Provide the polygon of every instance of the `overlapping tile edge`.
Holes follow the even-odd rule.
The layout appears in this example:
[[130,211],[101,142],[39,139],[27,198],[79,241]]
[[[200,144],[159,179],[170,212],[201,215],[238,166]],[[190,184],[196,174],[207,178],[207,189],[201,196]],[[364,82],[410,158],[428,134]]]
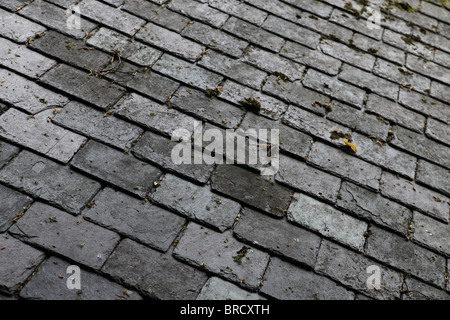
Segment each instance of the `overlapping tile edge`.
[[[244,0],[9,0],[0,2],[0,288],[0,298],[45,299],[227,299],[450,299],[449,269],[450,265],[450,142],[450,6],[443,1],[325,0]],[[179,127],[191,130],[194,120],[204,120],[208,126],[221,130],[249,127],[281,130],[281,168],[273,178],[262,177],[255,166],[219,165],[175,165],[170,162],[171,134]],[[68,289],[68,265],[78,265],[89,280],[78,290]],[[382,6],[381,29],[367,28],[372,5]],[[259,116],[241,109],[240,100],[253,97],[262,103]],[[77,11],[66,11],[75,4],[81,11],[81,29],[69,29],[66,20]],[[379,268],[382,288],[375,290],[367,287],[373,265]],[[335,135],[353,139],[357,152],[350,151]],[[217,97],[205,96],[216,88]]]

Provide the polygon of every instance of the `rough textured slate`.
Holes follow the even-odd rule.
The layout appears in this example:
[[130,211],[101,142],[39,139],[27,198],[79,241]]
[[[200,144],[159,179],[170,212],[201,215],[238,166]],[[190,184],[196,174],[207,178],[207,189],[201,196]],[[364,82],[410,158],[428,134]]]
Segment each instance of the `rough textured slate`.
[[152,196],[152,199],[158,203],[185,216],[214,227],[223,232],[231,227],[240,210],[240,205],[236,202],[212,193],[209,186],[200,187],[192,183],[183,180],[172,175],[165,175],[160,186]]
[[175,257],[181,260],[215,274],[228,280],[239,284],[245,288],[254,289],[259,286],[266,267],[269,260],[269,255],[260,250],[249,247],[235,240],[230,232],[220,233],[208,229],[194,223],[190,223],[184,233],[174,252]]
[[367,255],[375,259],[383,261],[393,267],[398,268],[414,275],[429,283],[444,287],[445,259],[444,257],[408,241],[404,238],[385,231],[377,227],[371,227],[371,231],[368,239],[368,243],[365,251]]
[[170,246],[177,236],[185,221],[184,219],[148,202],[136,199],[107,187],[92,200],[92,206],[88,206],[82,213],[85,218],[101,226],[115,231],[121,234],[161,251],[167,251]]
[[292,224],[288,224],[283,220],[277,220],[250,209],[245,208],[241,214],[238,222],[234,229],[234,233],[237,238],[267,250],[276,254],[284,256],[312,267],[315,265],[316,257],[320,244],[321,238],[315,234]]
[[330,280],[314,273],[294,266],[277,258],[272,258],[265,276],[267,280],[265,280],[262,288],[262,292],[271,296],[277,299],[286,300],[354,300],[354,294],[350,291]]
[[9,294],[14,293],[31,274],[36,267],[45,259],[45,253],[30,246],[12,237],[5,234],[0,234],[0,246],[5,248],[0,251],[0,291]]
[[67,282],[71,276],[71,273],[67,273],[68,267],[72,265],[68,262],[59,258],[52,256],[43,263],[35,276],[25,286],[20,293],[21,298],[37,300],[142,300],[142,297],[136,292],[134,292],[97,274],[80,267],[80,279],[81,289],[67,289]]
[[364,235],[368,227],[367,223],[344,213],[327,204],[318,201],[308,196],[296,193],[295,195],[296,201],[293,201],[289,208],[288,215],[289,220],[311,230],[318,232],[323,235],[352,247],[358,250],[362,250],[365,242]]
[[224,165],[219,165],[217,170],[212,174],[212,189],[216,191],[229,196],[239,201],[250,205],[271,214],[275,216],[283,216],[283,210],[287,209],[291,198],[292,192],[287,188],[277,185],[263,177],[236,166]]
[[135,194],[142,198],[144,198],[161,174],[160,170],[151,165],[141,161],[129,154],[128,155],[104,145],[94,141],[90,141],[86,146],[81,149],[71,163],[76,168],[80,170],[112,184],[127,191]]
[[13,223],[13,219],[17,218],[28,206],[28,205],[32,203],[33,199],[15,190],[2,185],[0,185],[0,195],[2,200],[0,204],[0,232],[5,232]]
[[57,126],[47,120],[48,118],[54,116],[60,109],[48,110],[44,111],[31,118],[25,113],[12,108],[0,117],[0,136],[3,138],[32,149],[42,154],[64,163],[69,162],[73,155],[77,152],[81,145],[87,141],[85,137]]
[[52,204],[63,208],[73,214],[78,214],[82,208],[88,203],[90,198],[95,195],[100,188],[100,183],[74,172],[68,167],[57,163],[27,151],[22,151],[7,167],[0,171],[0,181],[19,189],[26,193],[47,201]]
[[120,238],[117,234],[87,221],[83,221],[79,218],[60,210],[42,203],[38,202],[33,204],[27,212],[9,231],[15,236],[41,248],[64,256],[95,269],[100,269],[105,261],[114,249]]
[[102,112],[96,110],[81,103],[75,102],[71,102],[62,110],[53,117],[51,122],[81,134],[101,141],[105,143],[119,148],[123,150],[129,149],[131,145],[143,132],[143,130],[136,126],[134,126],[113,116],[107,116]]
[[171,255],[165,255],[135,242],[131,240],[125,239],[119,245],[108,260],[102,270],[104,272],[112,277],[134,287],[152,298],[168,300],[192,300],[196,298],[207,279],[206,273],[202,272],[174,259]]
[[[449,6],[440,0],[421,1],[333,0],[1,0],[0,9],[0,240],[9,236],[9,243],[0,247],[0,300],[29,299],[162,299],[166,300],[223,299],[279,299],[402,300],[449,299],[450,250],[448,246],[449,208],[450,41]],[[58,268],[79,265],[82,272],[82,290],[68,290],[65,285],[70,276]],[[366,282],[380,270],[381,290]],[[380,29],[375,27],[378,21],[373,9],[381,9]],[[98,258],[95,253],[94,246],[104,251]],[[28,240],[19,230],[32,234]]]

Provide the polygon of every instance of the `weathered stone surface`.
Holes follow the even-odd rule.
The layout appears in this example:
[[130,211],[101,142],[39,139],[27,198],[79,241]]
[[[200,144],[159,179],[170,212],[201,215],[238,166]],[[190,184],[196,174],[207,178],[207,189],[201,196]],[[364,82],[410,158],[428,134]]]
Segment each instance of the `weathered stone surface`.
[[417,91],[422,92],[430,87],[431,80],[408,70],[405,68],[399,67],[396,65],[385,60],[377,59],[373,70],[376,75],[380,76],[396,83],[400,84],[404,83],[409,84]]
[[26,113],[11,108],[0,117],[0,136],[3,138],[25,146],[54,159],[65,163],[69,162],[73,156],[87,139],[82,136],[57,126],[47,120],[53,116],[57,109],[44,111],[30,118]]
[[165,53],[156,63],[152,69],[176,80],[203,90],[207,88],[214,88],[218,86],[222,80],[222,76],[207,70],[199,66],[185,62],[185,61]]
[[406,291],[402,295],[402,300],[450,300],[450,295],[444,291],[438,289],[433,286],[427,284],[417,280],[409,277],[405,279],[404,289],[402,289]]
[[307,165],[305,162],[299,161],[283,155],[280,158],[280,169],[275,177],[275,180],[281,183],[286,184],[295,189],[300,190],[317,197],[321,197],[325,200],[332,202],[336,202],[337,193],[341,183],[341,179],[337,177]]
[[177,33],[158,26],[152,23],[148,23],[136,34],[136,38],[159,48],[165,50],[171,51],[172,54],[182,57],[190,61],[194,62],[200,55],[202,53],[203,47],[196,43],[182,37]]
[[286,300],[354,300],[354,293],[337,284],[333,281],[309,271],[296,267],[289,263],[283,261],[277,258],[272,258],[265,275],[265,279],[261,292],[277,299]]
[[[370,297],[381,300],[388,300],[399,299],[402,286],[402,274],[398,272],[379,264],[363,255],[347,249],[325,239],[321,245],[317,259],[317,263],[315,267],[315,271],[329,276],[344,285],[352,288]],[[367,280],[370,275],[369,268],[374,266],[380,268],[380,290],[367,285]]]
[[[169,3],[169,8],[184,15],[186,15],[199,20],[208,24],[210,24],[219,29],[228,19],[229,15],[222,12],[213,8],[206,3],[201,3],[191,0],[175,0]],[[219,9],[223,9],[223,7],[219,7]],[[211,4],[214,6],[214,3]]]
[[195,266],[202,268],[206,271],[217,275],[235,283],[239,283],[242,287],[254,290],[259,286],[269,259],[269,255],[259,250],[246,246],[234,239],[231,231],[220,233],[200,226],[194,223],[190,223],[186,229],[180,241],[173,252],[176,258]]
[[438,121],[431,118],[427,120],[426,130],[425,132],[427,136],[450,146],[450,133],[448,129],[447,125],[439,121]]
[[0,234],[0,246],[5,249],[0,250],[0,263],[1,267],[0,278],[0,291],[9,294],[15,293],[31,274],[36,267],[45,259],[45,253],[5,234]]
[[43,249],[48,250],[64,256],[95,269],[100,269],[119,241],[120,236],[113,232],[89,222],[80,220],[80,219],[63,211],[39,202],[33,204],[23,217],[8,231],[13,235]]
[[413,238],[414,240],[431,249],[439,252],[447,256],[450,256],[450,245],[448,241],[448,236],[450,229],[450,225],[436,220],[423,214],[419,212],[415,211],[413,215],[413,225],[414,229]]
[[152,194],[152,199],[156,202],[187,217],[198,221],[212,227],[216,228],[222,232],[232,227],[235,220],[239,213],[241,206],[236,202],[212,193],[209,186],[205,186],[201,187],[172,175],[167,174],[163,179],[160,186],[157,188],[156,192]]
[[249,292],[241,288],[236,285],[229,282],[225,281],[220,278],[216,277],[210,277],[197,297],[197,300],[221,301],[228,300],[267,300],[258,294]]
[[253,65],[262,70],[275,74],[282,74],[288,77],[290,81],[301,80],[304,70],[304,66],[285,58],[270,52],[251,46],[246,52],[242,59],[242,61],[246,62]]
[[128,239],[124,239],[114,251],[101,270],[115,279],[135,288],[144,294],[154,299],[171,300],[192,300],[196,298],[208,277],[205,273],[175,259],[169,254],[163,254],[138,243]]
[[219,165],[212,177],[212,188],[213,190],[256,208],[278,217],[283,216],[283,210],[286,210],[289,205],[292,193],[290,189],[266,180],[266,177],[260,176],[247,170],[234,165],[225,165]]
[[164,3],[161,1],[154,1],[152,2],[144,0],[127,0],[123,5],[123,10],[127,11],[144,19],[165,27],[174,31],[179,32],[185,28],[189,21],[190,20],[186,17],[170,10],[166,7],[160,6]]
[[40,112],[51,107],[61,107],[69,102],[68,98],[45,88],[27,79],[5,69],[0,69],[0,94],[2,98],[2,101],[9,103],[16,107],[24,110],[33,114]]
[[33,199],[15,190],[2,185],[0,185],[0,195],[2,200],[0,204],[0,233],[5,232],[13,223],[15,218],[22,212],[26,209],[28,205],[32,203]]
[[[449,200],[444,196],[438,193],[409,181],[395,176],[387,172],[383,172],[381,180],[380,187],[382,194],[388,197],[398,201],[404,204],[412,207],[436,218],[448,223],[448,205],[445,203]],[[440,201],[436,199],[442,199]]]
[[288,219],[305,227],[314,231],[318,232],[324,236],[338,241],[358,250],[362,250],[365,242],[364,234],[367,230],[368,224],[363,221],[341,212],[333,207],[305,195],[296,193],[295,197],[298,201],[293,201],[290,206],[288,212]]
[[425,121],[425,117],[417,113],[404,108],[400,105],[396,103],[384,98],[374,94],[370,94],[365,108],[369,111],[377,114],[388,120],[418,132],[422,132],[424,128]]
[[450,54],[440,50],[436,50],[434,60],[437,63],[443,65],[448,68],[450,68]]
[[442,144],[436,142],[426,137],[425,135],[414,132],[399,126],[394,126],[392,130],[394,135],[394,139],[391,142],[393,145],[403,150],[404,150],[446,167],[450,169],[450,155],[447,151]]
[[170,100],[170,104],[178,109],[216,124],[229,129],[237,127],[241,121],[245,113],[245,111],[230,104],[220,100],[208,97],[205,93],[200,91],[191,89],[187,87],[182,86],[174,95]]
[[353,142],[357,149],[356,155],[361,158],[385,169],[396,172],[411,179],[414,179],[415,174],[417,159],[416,157],[392,147],[388,144],[380,141],[380,138],[368,137],[354,132],[352,136]]
[[76,38],[77,39],[81,39],[86,36],[86,34],[93,30],[97,25],[83,18],[80,21],[81,29],[71,29],[67,28],[67,21],[68,15],[66,15],[66,10],[42,0],[37,0],[24,7],[20,12],[20,14],[38,23],[43,24],[47,27]]
[[339,208],[347,210],[356,215],[362,218],[401,233],[406,236],[412,217],[412,212],[407,208],[395,202],[383,197],[378,193],[373,192],[348,182],[343,182],[341,187],[336,205]]
[[388,44],[413,54],[418,55],[426,59],[432,59],[433,55],[433,51],[425,45],[419,42],[415,41],[409,41],[407,36],[405,36],[399,33],[394,32],[390,30],[385,30],[383,37],[383,41]]
[[[38,221],[30,226],[57,241],[76,239],[42,249],[46,258],[67,259],[59,265],[78,264],[95,285],[81,281],[87,292],[63,288],[68,276],[54,264],[37,262],[5,286],[0,282],[0,300],[46,298],[128,298],[132,290],[137,298],[164,299],[260,299],[444,299],[450,288],[448,277],[450,254],[448,247],[450,143],[447,130],[450,123],[449,93],[450,26],[447,22],[449,6],[437,1],[408,0],[415,12],[394,1],[374,0],[265,0],[1,0],[0,7],[0,101],[0,147],[0,234],[11,231],[20,238],[20,221]],[[80,243],[75,232],[80,225],[93,225],[95,237],[111,231],[118,239],[102,262],[92,268],[95,254],[82,261],[70,245]],[[79,223],[69,227],[60,226],[60,235],[45,230],[33,213],[33,203],[48,206]],[[366,286],[370,274],[366,265],[380,266],[383,290],[375,292]],[[381,9],[381,28],[371,28],[374,7]],[[245,260],[250,249],[259,260],[251,270]],[[181,255],[173,252],[180,243],[185,250]],[[17,252],[11,259],[27,260]],[[71,136],[82,139],[74,147]],[[0,255],[7,249],[0,245]]]
[[420,278],[426,282],[431,283],[440,287],[444,288],[444,282],[445,266],[446,262],[444,257],[436,254],[407,240],[403,237],[395,235],[372,225],[365,252],[368,256]]
[[156,73],[147,68],[141,68],[125,62],[121,62],[120,65],[115,65],[105,70],[105,77],[112,80],[120,85],[131,89],[138,92],[142,95],[148,96],[161,102],[166,102],[179,86],[178,82]]
[[248,5],[242,2],[235,0],[210,0],[209,5],[220,10],[221,11],[226,12],[233,16],[243,19],[255,24],[260,25],[265,21],[268,14],[265,12],[254,7]]
[[[283,2],[271,1],[246,0],[246,2],[271,13],[272,14],[294,23],[305,27],[327,36],[333,35],[340,38],[344,41],[351,39],[353,34],[351,30],[341,27],[325,19],[319,18],[322,17],[327,18],[331,11],[332,7],[320,2],[315,3],[312,5],[308,3],[302,3],[295,0],[291,0],[287,2],[297,6],[295,7]],[[315,13],[321,17],[319,17],[314,14],[309,13],[311,12]],[[302,10],[304,10],[310,11],[308,12]]]
[[238,19],[234,17],[231,17],[224,26],[223,30],[227,31],[254,44],[259,45],[267,49],[278,53],[285,43],[284,39],[274,34],[259,28],[242,20]]
[[182,128],[192,132],[194,128],[195,119],[165,105],[155,102],[140,95],[134,93],[118,102],[116,106],[117,112],[120,116],[144,126],[162,133],[171,136],[175,130]]
[[405,61],[405,55],[403,51],[399,49],[392,46],[386,44],[380,41],[375,40],[358,33],[355,33],[353,40],[353,44],[357,47],[365,51],[373,54],[376,56],[381,57],[387,60],[403,65]]
[[289,39],[293,41],[301,43],[301,44],[314,49],[316,48],[320,41],[320,34],[309,30],[300,26],[294,24],[285,20],[272,15],[268,15],[270,16],[264,21],[263,28],[281,36],[287,37]]
[[[248,112],[238,127],[244,131],[247,131],[253,129],[257,132],[260,130],[279,130],[279,146],[282,151],[298,156],[302,158],[306,158],[308,151],[309,153],[311,142],[311,137],[301,132],[283,124],[281,121],[274,121],[264,118],[258,117],[256,114]],[[268,140],[271,141],[270,136],[272,132],[268,132]]]
[[450,98],[448,95],[449,90],[449,86],[447,86],[441,83],[434,81],[432,81],[431,86],[432,90],[431,91],[431,96],[432,96],[445,102],[450,103]]
[[271,96],[265,94],[261,92],[247,87],[234,82],[230,80],[228,80],[224,83],[220,97],[221,98],[236,104],[239,105],[239,101],[241,101],[249,98],[253,98],[257,100],[261,103],[261,115],[262,115],[271,119],[278,120],[283,113],[284,113],[288,106],[287,104]]
[[380,180],[382,170],[380,168],[361,160],[338,149],[318,142],[312,146],[308,162],[324,170],[332,172],[339,176],[355,182],[355,183],[363,185],[375,190],[378,190],[379,184],[379,178]]
[[355,66],[362,69],[370,72],[374,65],[375,61],[375,57],[369,54],[355,50],[343,44],[330,40],[326,40],[328,41],[321,42],[320,47],[321,51],[327,54],[344,62]]
[[17,154],[20,150],[19,148],[3,141],[0,141],[0,168],[7,164],[9,160],[11,160],[15,154]]
[[125,59],[142,66],[151,66],[161,57],[162,53],[160,50],[130,39],[129,37],[125,36],[120,33],[110,29],[102,27],[91,37],[87,40],[87,44],[114,54],[120,55],[120,58]]
[[100,188],[100,184],[78,173],[73,172],[70,168],[27,151],[22,151],[19,155],[12,160],[9,165],[4,168],[0,171],[0,181],[13,186],[26,193],[38,198],[42,199],[67,211],[74,214],[78,214],[81,210],[98,191]]
[[[358,108],[362,108],[365,92],[365,91],[356,87],[338,80],[336,77],[331,77],[327,75],[323,74],[312,69],[309,69],[305,76],[305,80],[303,82],[304,86],[318,91],[349,104],[350,104]],[[357,72],[363,72],[362,70]],[[340,75],[343,73],[341,71]]]
[[71,162],[72,166],[80,170],[127,191],[133,193],[143,199],[153,186],[153,182],[161,175],[161,171],[153,166],[144,162],[140,161],[131,155],[128,155],[97,142],[91,140],[87,145],[80,150]]
[[284,47],[281,49],[280,54],[281,55],[288,58],[300,63],[317,69],[321,71],[330,75],[334,75],[338,74],[340,66],[342,65],[342,62],[334,58],[324,54],[320,52],[303,46],[297,43],[291,41],[287,41]]
[[100,108],[106,109],[116,103],[125,93],[125,89],[115,84],[110,84],[107,80],[101,79],[80,70],[64,64],[60,64],[46,73],[43,77],[40,78],[40,81],[62,91],[79,98]]
[[214,165],[202,164],[194,164],[194,158],[195,155],[193,150],[191,150],[191,163],[183,164],[175,164],[172,158],[172,152],[179,143],[178,141],[171,141],[171,139],[161,136],[151,132],[146,132],[133,149],[133,154],[137,157],[161,167],[168,171],[173,172],[189,179],[192,179],[203,184],[208,181],[214,169]]
[[83,212],[84,217],[89,221],[93,222],[101,226],[112,230],[137,241],[161,251],[167,251],[181,229],[186,219],[184,219],[148,202],[139,200],[109,188],[105,188],[102,192],[97,195],[92,201],[92,205],[88,206]]
[[87,46],[85,42],[81,40],[77,40],[52,30],[45,33],[45,35],[34,40],[30,45],[30,47],[34,48],[45,54],[50,55],[67,63],[87,70],[99,71],[110,62],[111,57],[106,53],[91,47]]
[[133,141],[135,141],[144,131],[138,127],[119,119],[114,116],[107,116],[103,113],[85,105],[77,102],[71,102],[52,119],[52,122],[69,129],[116,147],[125,150],[130,148]]
[[12,69],[29,77],[35,78],[39,77],[57,63],[56,61],[48,58],[38,53],[33,51],[22,45],[16,44],[8,39],[0,38],[0,65],[4,67]]
[[320,93],[311,90],[307,88],[299,81],[292,82],[279,80],[277,77],[272,75],[269,78],[263,88],[263,92],[268,93],[277,97],[285,101],[302,107],[310,110],[316,113],[321,114],[325,114],[325,109],[317,105],[317,103],[325,104],[330,102],[330,98]]
[[437,80],[441,81],[445,83],[450,83],[450,77],[447,70],[439,65],[429,61],[420,58],[413,55],[409,55],[406,62],[406,66],[410,69],[418,73]]
[[[259,142],[257,137],[260,132],[251,130],[245,131],[239,128],[236,130],[226,130],[208,123],[203,128],[203,154],[194,155],[194,159],[199,156],[204,163],[211,164],[225,164],[229,165],[233,164],[237,164],[253,170],[258,173],[268,175],[272,175],[278,168],[275,155],[268,156],[268,150],[275,150],[267,142],[275,132],[267,132],[267,135],[260,133],[265,137],[260,137]],[[198,150],[198,145],[194,148]],[[200,141],[195,137],[196,141]]]
[[342,70],[338,76],[339,80],[343,80],[363,89],[373,92],[390,99],[396,99],[398,95],[399,90],[397,86],[391,82],[383,78],[377,76],[371,73],[363,71],[347,64],[343,65]]
[[226,56],[214,51],[208,51],[208,53],[203,55],[202,59],[201,59],[198,64],[208,69],[221,74],[238,82],[251,87],[258,90],[261,86],[263,81],[268,74],[248,64],[246,64],[238,60],[232,59]]
[[226,33],[218,29],[202,24],[198,22],[193,22],[192,24],[188,24],[182,31],[182,35],[197,41],[210,48],[224,53],[232,56],[238,58],[242,55],[243,51],[247,48],[248,44],[246,41],[241,40]]
[[138,293],[128,290],[124,287],[84,268],[80,268],[81,284],[81,289],[68,289],[67,284],[72,273],[67,273],[68,267],[74,265],[59,258],[52,256],[41,265],[39,270],[20,292],[20,297],[25,299],[40,300],[142,300],[142,298]]
[[17,11],[19,7],[23,6],[32,1],[30,0],[4,0],[0,5],[2,7],[9,10],[13,11]]
[[288,111],[284,114],[282,122],[286,124],[308,134],[320,139],[326,140],[331,143],[338,145],[343,144],[339,141],[331,139],[331,134],[335,129],[345,134],[350,134],[353,132],[351,130],[334,122],[297,107],[293,106],[289,106]]
[[333,9],[333,7],[327,4],[322,2],[312,3],[306,3],[301,0],[286,0],[285,2],[297,7],[308,11],[313,12],[318,15],[325,18],[329,17],[329,16]]
[[352,129],[363,133],[369,136],[375,136],[383,140],[387,137],[389,128],[389,124],[381,120],[375,115],[370,114],[360,110],[356,110],[352,107],[346,104],[341,103],[334,100],[331,106],[331,111],[327,113],[327,119],[340,123]]
[[116,29],[130,36],[135,34],[141,27],[145,22],[144,20],[118,9],[113,8],[96,0],[84,0],[77,4],[79,9],[83,14],[90,19],[101,23],[108,26]]
[[0,9],[0,14],[2,21],[2,28],[0,32],[1,35],[9,39],[24,44],[30,38],[36,37],[34,35],[40,34],[47,30],[44,26],[40,25],[29,20],[16,14],[11,13]]
[[280,255],[312,267],[315,265],[317,255],[321,240],[319,236],[309,231],[291,224],[284,220],[275,219],[250,209],[245,208],[241,214],[238,222],[234,229],[234,235],[239,239],[278,255]]
[[448,22],[450,19],[450,15],[447,10],[443,10],[442,7],[438,6],[429,3],[425,3],[420,7],[420,11],[426,14],[434,17],[444,22]]
[[431,163],[424,160],[420,159],[418,163],[417,170],[416,180],[421,183],[431,187],[432,188],[440,191],[450,197],[450,172],[449,170]]

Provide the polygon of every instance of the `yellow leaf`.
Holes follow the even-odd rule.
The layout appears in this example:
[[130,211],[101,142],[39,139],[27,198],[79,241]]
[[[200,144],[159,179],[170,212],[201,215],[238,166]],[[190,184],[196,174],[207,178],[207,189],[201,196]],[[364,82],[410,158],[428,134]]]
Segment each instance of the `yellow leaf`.
[[338,139],[343,142],[348,146],[350,147],[355,151],[353,152],[357,152],[357,150],[356,146],[348,142],[347,140],[343,139]]

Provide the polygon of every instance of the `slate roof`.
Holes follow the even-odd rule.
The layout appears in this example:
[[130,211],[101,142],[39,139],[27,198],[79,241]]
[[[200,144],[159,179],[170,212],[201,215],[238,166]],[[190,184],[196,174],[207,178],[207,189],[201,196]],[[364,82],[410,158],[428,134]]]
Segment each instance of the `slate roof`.
[[[450,235],[449,217],[450,175],[450,4],[439,0],[385,1],[381,0],[1,0],[0,13],[0,299],[278,299],[282,300],[449,299]],[[274,176],[261,176],[262,164],[174,164],[170,152],[179,144],[170,137],[180,127],[193,134],[195,121],[204,120],[205,130],[278,129],[280,133],[279,169]],[[81,289],[69,289],[74,264],[81,269]],[[379,8],[381,27],[370,24]],[[257,110],[247,110],[242,101],[256,102]],[[80,28],[69,28],[74,20],[80,12]],[[380,288],[374,288],[376,276],[380,274]],[[339,136],[357,148],[354,152]]]

